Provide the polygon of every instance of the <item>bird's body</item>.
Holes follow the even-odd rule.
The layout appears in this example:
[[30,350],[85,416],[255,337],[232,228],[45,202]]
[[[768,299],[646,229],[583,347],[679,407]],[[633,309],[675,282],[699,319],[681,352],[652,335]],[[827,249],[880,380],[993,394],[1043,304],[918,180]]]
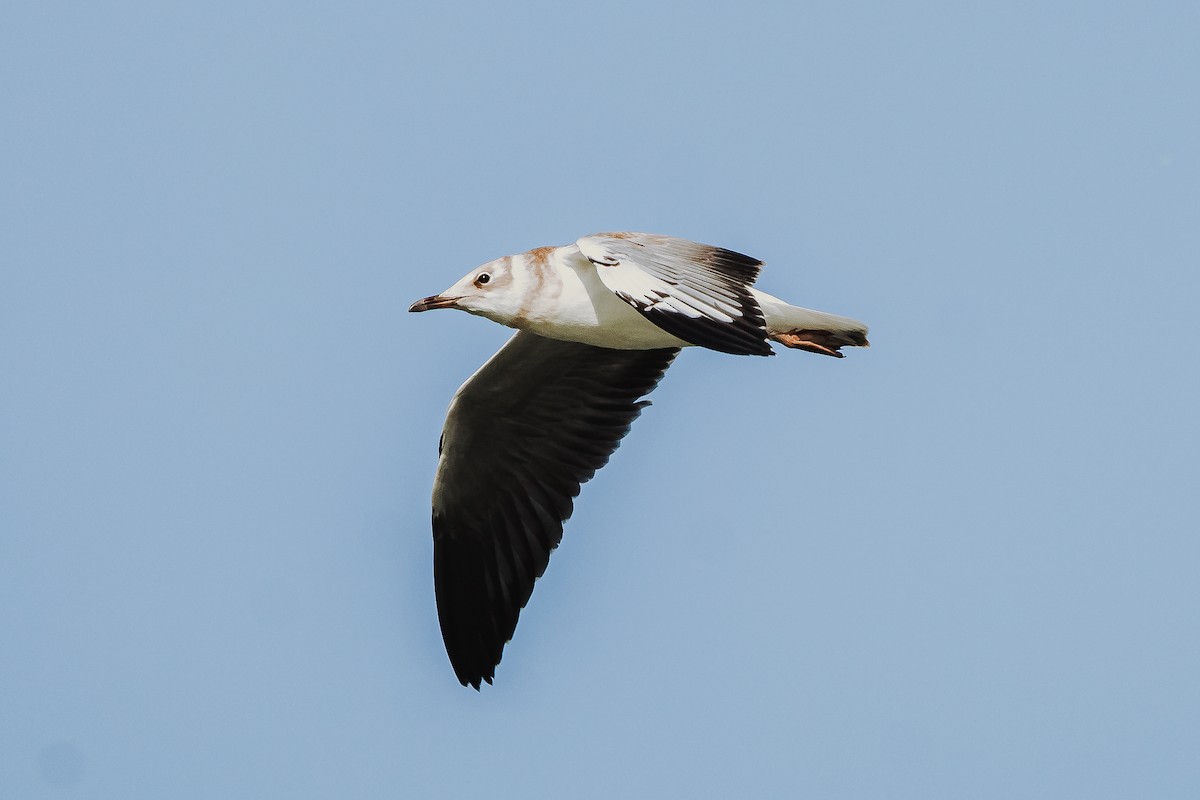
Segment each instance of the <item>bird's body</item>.
[[686,346],[686,342],[648,321],[631,306],[619,298],[600,281],[596,266],[584,257],[577,246],[573,244],[559,247],[543,248],[508,258],[513,259],[513,270],[532,277],[534,283],[528,310],[514,318],[510,326],[550,338],[618,349],[649,349]]
[[521,331],[455,393],[443,433],[433,499],[435,586],[443,635],[455,671],[464,686],[491,682],[505,643],[562,533],[580,486],[602,467],[647,402],[639,399],[652,390],[681,347],[699,346],[734,354],[772,355],[769,341],[841,358],[841,346],[866,346],[866,326],[852,319],[793,306],[752,287],[762,263],[733,251],[652,234],[612,233],[587,236],[568,246],[539,248],[482,265],[441,294],[413,303],[412,311],[457,307]]

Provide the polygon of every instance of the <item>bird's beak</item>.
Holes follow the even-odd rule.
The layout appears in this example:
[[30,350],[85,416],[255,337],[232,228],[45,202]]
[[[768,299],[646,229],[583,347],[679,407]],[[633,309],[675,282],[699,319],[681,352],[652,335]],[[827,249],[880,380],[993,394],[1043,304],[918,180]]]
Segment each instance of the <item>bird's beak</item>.
[[411,305],[409,309],[410,312],[421,312],[433,309],[448,308],[454,308],[461,297],[448,297],[440,295],[434,295],[419,300]]

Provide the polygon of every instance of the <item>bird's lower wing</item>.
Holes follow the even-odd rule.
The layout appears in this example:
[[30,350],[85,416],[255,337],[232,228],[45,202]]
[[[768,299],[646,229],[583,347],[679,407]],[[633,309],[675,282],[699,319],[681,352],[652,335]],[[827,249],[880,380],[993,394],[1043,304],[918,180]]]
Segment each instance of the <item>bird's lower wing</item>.
[[571,515],[580,487],[607,461],[648,401],[640,400],[655,387],[679,350],[617,350],[545,338],[520,331],[460,388],[450,406],[443,432],[433,498],[434,580],[439,619],[447,652],[460,682],[478,689],[482,681],[490,682],[536,581],[547,567],[550,553],[561,540],[563,522]]
[[733,251],[671,237],[638,233],[591,234],[575,243],[582,254],[594,264],[599,277],[606,287],[652,322],[672,334],[693,344],[728,353],[771,355],[762,311],[750,290],[761,268],[760,261]]

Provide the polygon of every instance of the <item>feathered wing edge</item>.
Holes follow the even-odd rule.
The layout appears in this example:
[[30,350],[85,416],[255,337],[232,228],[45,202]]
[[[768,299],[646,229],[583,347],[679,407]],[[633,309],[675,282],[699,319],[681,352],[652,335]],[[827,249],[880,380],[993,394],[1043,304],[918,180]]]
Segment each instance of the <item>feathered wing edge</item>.
[[610,233],[587,236],[576,241],[581,253],[594,264],[599,278],[612,292],[662,329],[690,343],[730,354],[772,355],[763,312],[751,290],[763,263],[749,256],[723,248],[660,235],[635,233]]

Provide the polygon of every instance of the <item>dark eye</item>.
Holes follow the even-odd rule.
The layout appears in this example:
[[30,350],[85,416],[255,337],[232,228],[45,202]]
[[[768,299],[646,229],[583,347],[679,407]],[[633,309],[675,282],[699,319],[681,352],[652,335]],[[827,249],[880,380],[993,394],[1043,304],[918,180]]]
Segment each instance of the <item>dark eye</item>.
[[476,285],[482,286],[488,284],[491,279],[491,275],[485,272],[478,275],[475,281]]

